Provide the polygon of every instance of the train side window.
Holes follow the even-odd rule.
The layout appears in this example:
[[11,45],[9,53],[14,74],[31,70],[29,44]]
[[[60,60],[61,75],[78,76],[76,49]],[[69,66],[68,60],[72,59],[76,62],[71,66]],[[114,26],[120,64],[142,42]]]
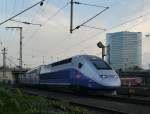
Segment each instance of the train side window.
[[83,64],[81,63],[79,63],[78,66],[78,68],[82,68]]

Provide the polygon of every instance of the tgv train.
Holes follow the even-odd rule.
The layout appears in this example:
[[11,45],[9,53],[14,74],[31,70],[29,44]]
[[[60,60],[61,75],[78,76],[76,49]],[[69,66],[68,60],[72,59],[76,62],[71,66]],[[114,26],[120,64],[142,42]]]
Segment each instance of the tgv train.
[[116,72],[104,61],[98,57],[90,55],[80,55],[70,58],[60,61],[56,62],[51,64],[45,65],[40,66],[32,70],[27,72],[26,74],[19,77],[19,82],[22,84],[33,86],[44,86],[48,87],[57,88],[59,87],[63,89],[69,89],[76,90],[78,89],[83,90],[87,90],[106,91],[114,91],[118,88],[119,88],[121,84],[120,79]]

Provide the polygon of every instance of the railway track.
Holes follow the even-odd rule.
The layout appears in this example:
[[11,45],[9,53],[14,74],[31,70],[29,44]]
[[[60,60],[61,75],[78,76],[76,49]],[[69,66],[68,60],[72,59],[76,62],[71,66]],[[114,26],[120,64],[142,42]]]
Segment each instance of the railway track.
[[90,96],[95,98],[98,99],[106,99],[110,101],[114,100],[113,101],[128,103],[132,104],[136,104],[141,105],[150,106],[150,98],[144,97],[137,97],[135,96],[129,97],[125,95],[110,96],[106,95],[108,96]]
[[90,109],[102,111],[107,112],[110,114],[149,114],[150,112],[150,107],[149,102],[144,101],[135,99],[135,98],[131,100],[129,97],[129,101],[127,98],[120,97],[108,96],[104,96],[100,98],[96,97],[96,98],[80,96],[72,95],[73,94],[60,93],[44,91],[32,89],[23,89],[23,92],[30,95],[42,96],[47,98],[50,99],[63,100],[69,102],[70,104],[79,105],[83,107],[89,108]]

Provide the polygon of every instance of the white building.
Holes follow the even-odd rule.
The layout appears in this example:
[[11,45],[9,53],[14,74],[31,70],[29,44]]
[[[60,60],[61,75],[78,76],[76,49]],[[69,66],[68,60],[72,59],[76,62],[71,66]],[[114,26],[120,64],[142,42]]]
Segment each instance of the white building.
[[15,82],[14,75],[13,75],[11,70],[7,70],[6,72],[6,76],[4,78],[3,76],[3,72],[4,71],[0,70],[0,82],[4,82],[3,81],[13,84]]
[[112,68],[116,69],[120,69],[124,70],[130,67],[139,66],[141,66],[142,62],[142,42],[141,37],[142,39],[142,33],[140,32],[128,32],[126,31],[124,32],[108,33],[106,37],[108,38],[106,40],[108,48],[107,49],[107,59],[108,63],[112,66]]

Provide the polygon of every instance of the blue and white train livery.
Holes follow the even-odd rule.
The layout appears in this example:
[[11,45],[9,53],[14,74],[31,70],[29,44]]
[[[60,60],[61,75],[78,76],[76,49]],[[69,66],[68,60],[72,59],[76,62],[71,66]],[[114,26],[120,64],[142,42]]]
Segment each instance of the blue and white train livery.
[[90,55],[80,55],[70,58],[60,61],[56,62],[51,64],[45,65],[40,66],[32,70],[27,72],[24,76],[20,76],[19,80],[21,81],[19,82],[27,85],[40,86],[45,86],[49,87],[53,86],[53,87],[57,86],[64,87],[86,88],[86,89],[102,91],[103,90],[109,91],[110,90],[115,90],[120,87],[121,84],[120,79],[116,72],[113,70],[111,68],[107,63],[98,57]]

